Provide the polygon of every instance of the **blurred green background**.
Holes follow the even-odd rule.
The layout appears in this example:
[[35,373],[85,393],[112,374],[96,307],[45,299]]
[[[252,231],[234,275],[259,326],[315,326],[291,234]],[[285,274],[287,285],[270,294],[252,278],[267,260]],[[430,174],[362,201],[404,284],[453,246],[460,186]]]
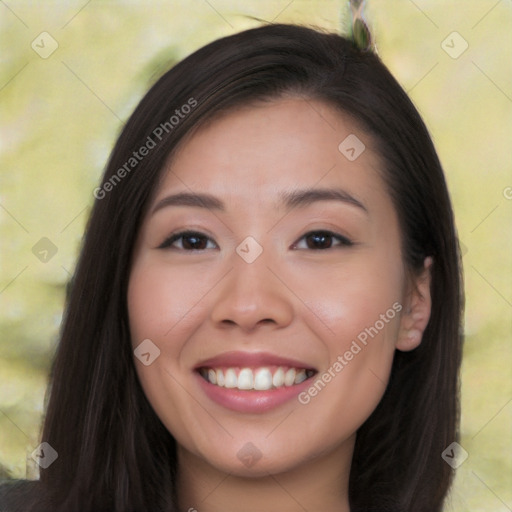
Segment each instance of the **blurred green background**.
[[[66,284],[72,272],[95,188],[119,130],[147,88],[170,64],[216,38],[258,25],[254,18],[278,22],[297,22],[339,31],[346,23],[347,2],[338,0],[256,0],[124,1],[100,1],[34,2],[11,0],[0,2],[0,131],[0,242],[0,462],[3,474],[31,479],[37,475],[30,454],[38,444],[47,376],[61,318]],[[470,457],[460,466],[446,511],[512,511],[512,239],[512,179],[510,149],[512,126],[512,3],[508,0],[423,1],[419,0],[370,0],[366,11],[382,59],[409,94],[427,123],[445,169],[463,248],[467,299],[465,321],[467,335],[462,373],[462,445]],[[40,244],[51,252],[41,254]]]

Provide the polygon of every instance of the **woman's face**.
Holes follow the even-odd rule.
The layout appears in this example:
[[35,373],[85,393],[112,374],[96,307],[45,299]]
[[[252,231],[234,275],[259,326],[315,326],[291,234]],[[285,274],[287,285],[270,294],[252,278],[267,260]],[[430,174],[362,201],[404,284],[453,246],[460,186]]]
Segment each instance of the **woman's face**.
[[[168,167],[142,226],[135,250],[127,297],[136,368],[144,391],[157,415],[178,442],[181,461],[196,460],[232,474],[255,476],[285,471],[316,460],[350,458],[356,431],[379,403],[387,383],[395,349],[411,350],[421,341],[421,327],[428,319],[428,301],[416,300],[405,277],[397,216],[378,170],[381,164],[369,137],[344,116],[322,102],[300,99],[281,99],[229,113],[207,124],[185,142]],[[418,304],[423,305],[423,320],[419,321]]]

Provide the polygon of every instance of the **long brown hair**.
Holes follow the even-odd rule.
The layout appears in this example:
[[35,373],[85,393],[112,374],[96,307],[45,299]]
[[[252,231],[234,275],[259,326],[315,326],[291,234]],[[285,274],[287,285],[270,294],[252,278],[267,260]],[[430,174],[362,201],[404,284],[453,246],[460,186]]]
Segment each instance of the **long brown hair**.
[[[48,469],[42,469],[35,510],[69,511],[176,511],[176,444],[147,401],[136,376],[128,326],[126,296],[133,247],[147,203],[159,180],[165,163],[184,136],[215,115],[254,101],[276,98],[289,93],[326,102],[355,119],[373,138],[382,161],[382,172],[400,221],[405,268],[413,273],[421,269],[425,256],[432,256],[432,313],[421,344],[416,350],[395,354],[390,381],[380,404],[358,431],[350,478],[349,496],[352,511],[439,512],[452,480],[452,469],[441,459],[441,452],[458,437],[458,375],[461,357],[461,313],[463,304],[459,251],[450,201],[441,165],[423,121],[407,95],[374,53],[358,49],[349,39],[294,25],[268,25],[217,40],[193,53],[168,71],[146,94],[126,124],[112,152],[89,222],[68,300],[60,340],[52,370],[42,440],[50,443],[60,456]],[[132,166],[125,165],[163,122],[168,124],[154,148]],[[195,105],[175,123],[169,121],[183,105]]]

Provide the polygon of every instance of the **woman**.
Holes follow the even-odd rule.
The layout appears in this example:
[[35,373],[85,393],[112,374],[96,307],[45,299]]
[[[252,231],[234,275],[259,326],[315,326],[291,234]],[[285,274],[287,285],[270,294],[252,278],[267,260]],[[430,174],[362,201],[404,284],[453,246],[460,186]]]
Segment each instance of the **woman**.
[[450,202],[441,166],[425,126],[412,103],[375,54],[342,37],[292,25],[269,25],[220,39],[195,52],[166,73],[142,99],[116,143],[96,198],[70,294],[51,380],[42,440],[59,456],[46,468],[42,467],[40,481],[17,487],[10,495],[22,494],[22,510],[83,511],[212,510],[440,511],[452,479],[452,471],[440,455],[458,436],[458,373],[460,364],[462,294],[457,240]]

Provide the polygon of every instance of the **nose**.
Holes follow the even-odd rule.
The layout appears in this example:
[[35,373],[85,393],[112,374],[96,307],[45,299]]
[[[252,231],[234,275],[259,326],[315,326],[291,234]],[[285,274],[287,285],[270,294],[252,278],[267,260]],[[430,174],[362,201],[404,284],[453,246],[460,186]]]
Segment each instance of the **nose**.
[[292,301],[293,295],[281,280],[276,277],[279,273],[276,268],[269,268],[269,263],[263,255],[266,251],[254,262],[248,263],[235,254],[233,258],[233,268],[219,284],[211,312],[211,319],[214,325],[224,328],[230,328],[238,327],[246,332],[251,332],[259,326],[268,325],[279,328],[289,325],[293,319],[294,309]]

